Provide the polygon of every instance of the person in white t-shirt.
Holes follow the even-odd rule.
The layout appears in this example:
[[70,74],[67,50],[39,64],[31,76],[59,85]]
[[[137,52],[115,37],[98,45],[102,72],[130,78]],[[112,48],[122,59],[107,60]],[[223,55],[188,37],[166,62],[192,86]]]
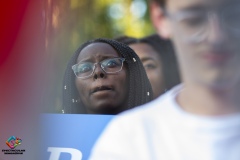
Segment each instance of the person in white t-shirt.
[[112,121],[103,133],[93,149],[90,159],[93,160],[188,160],[240,160],[240,65],[240,1],[235,0],[155,0],[151,2],[151,17],[159,35],[165,38],[169,38],[173,41],[181,73],[182,83],[160,97],[149,103],[121,114]]

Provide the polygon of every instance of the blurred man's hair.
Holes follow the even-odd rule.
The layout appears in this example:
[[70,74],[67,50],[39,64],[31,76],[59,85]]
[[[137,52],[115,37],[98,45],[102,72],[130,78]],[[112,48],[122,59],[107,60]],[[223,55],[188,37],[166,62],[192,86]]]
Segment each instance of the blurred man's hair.
[[166,0],[150,0],[150,2],[154,2],[158,3],[161,7],[165,7],[166,3]]

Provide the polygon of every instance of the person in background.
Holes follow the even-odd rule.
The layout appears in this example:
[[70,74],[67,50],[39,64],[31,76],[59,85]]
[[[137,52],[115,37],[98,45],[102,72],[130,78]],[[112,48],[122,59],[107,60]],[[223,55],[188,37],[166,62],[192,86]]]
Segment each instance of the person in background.
[[180,83],[180,79],[176,60],[171,42],[169,40],[165,40],[161,38],[156,34],[154,34],[139,39],[132,37],[126,36],[122,36],[115,38],[118,41],[126,44],[136,52],[142,62],[145,69],[148,77],[152,86],[154,95],[154,99],[161,95],[162,94],[166,91],[171,89],[174,86]]
[[133,50],[126,45],[113,40],[101,38],[89,41],[80,46],[69,61],[65,73],[63,83],[63,103],[64,113],[99,114],[117,114],[123,111],[148,102],[151,100],[153,95],[151,86],[143,66],[139,58]]
[[157,30],[158,34],[165,38],[170,38],[174,45],[181,74],[182,83],[153,101],[149,103],[128,111],[114,118],[103,133],[93,149],[90,160],[102,159],[127,160],[137,159],[142,160],[240,160],[240,122],[240,58],[240,1],[236,0],[158,0],[154,0],[151,4],[151,14],[153,22]]

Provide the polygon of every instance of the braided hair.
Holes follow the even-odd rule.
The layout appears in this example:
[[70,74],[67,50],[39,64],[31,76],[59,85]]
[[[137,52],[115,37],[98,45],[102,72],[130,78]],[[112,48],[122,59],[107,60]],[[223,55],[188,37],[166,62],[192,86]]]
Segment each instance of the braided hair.
[[68,62],[63,81],[63,103],[64,113],[78,113],[87,114],[86,109],[83,103],[79,99],[79,95],[75,83],[75,75],[72,70],[72,66],[77,63],[77,59],[82,49],[90,44],[99,42],[106,43],[113,47],[123,58],[125,58],[126,63],[126,67],[128,71],[128,82],[129,86],[127,100],[127,109],[130,109],[148,102],[152,100],[153,95],[151,86],[146,74],[145,70],[139,58],[135,52],[131,48],[124,44],[113,40],[102,38],[92,40],[85,43],[78,48],[75,53]]

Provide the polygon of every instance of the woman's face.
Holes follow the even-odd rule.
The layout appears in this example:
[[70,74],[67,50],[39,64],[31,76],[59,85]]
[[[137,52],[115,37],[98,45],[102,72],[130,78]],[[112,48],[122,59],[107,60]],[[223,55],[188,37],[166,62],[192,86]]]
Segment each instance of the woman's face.
[[[122,111],[126,107],[128,82],[127,84],[127,70],[125,65],[123,65],[122,70],[116,73],[112,73],[110,74],[103,71],[99,64],[97,64],[94,72],[90,77],[82,79],[76,77],[75,83],[81,100],[86,108],[88,113],[97,114],[116,114]],[[85,47],[80,53],[77,60],[77,63],[84,62],[98,63],[111,58],[120,57],[119,55],[113,47],[106,43],[97,42],[99,43],[93,43]]]
[[133,44],[129,45],[137,54],[142,62],[148,77],[152,87],[154,95],[154,98],[158,97],[160,94],[164,92],[164,82],[163,75],[162,66],[159,54],[155,51],[155,49],[146,43],[135,43],[137,44]]

